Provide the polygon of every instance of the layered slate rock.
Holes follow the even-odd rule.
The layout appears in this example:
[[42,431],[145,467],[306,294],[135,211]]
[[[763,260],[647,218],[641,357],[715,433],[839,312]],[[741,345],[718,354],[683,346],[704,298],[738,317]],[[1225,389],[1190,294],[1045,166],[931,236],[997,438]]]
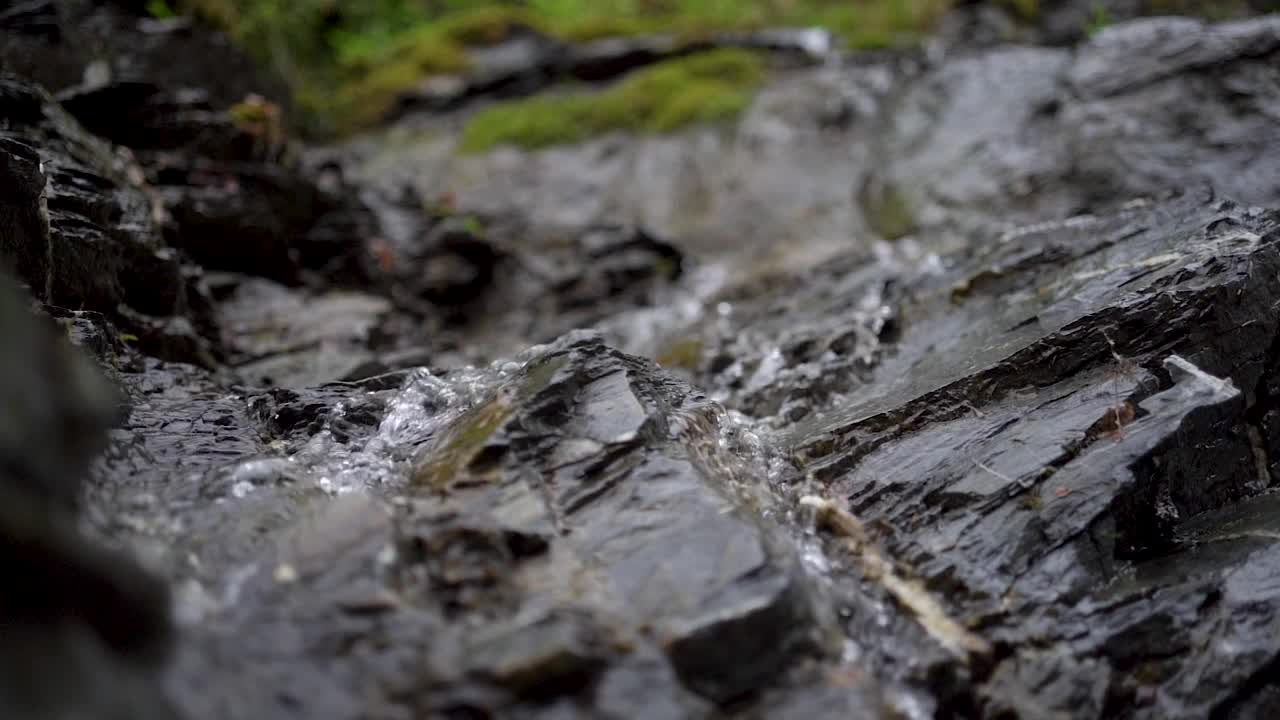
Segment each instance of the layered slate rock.
[[758,296],[733,298],[727,326],[716,321],[702,341],[742,360],[737,370],[710,353],[694,376],[731,406],[768,417],[755,431],[683,381],[580,332],[486,369],[431,374],[421,370],[308,389],[226,392],[200,370],[152,364],[144,375],[125,377],[137,408],[98,473],[99,502],[140,510],[110,526],[153,554],[177,584],[184,639],[169,685],[189,717],[412,717],[471,712],[504,717],[629,717],[640,702],[658,717],[877,717],[906,709],[996,717],[1037,717],[1046,709],[1071,717],[1264,717],[1273,704],[1274,541],[1270,387],[1274,380],[1280,217],[1198,192],[1117,212],[1031,228],[976,252],[920,266],[843,261]]
[[104,83],[76,85],[57,94],[62,107],[100,137],[132,150],[146,181],[165,206],[165,238],[207,269],[241,272],[296,284],[309,279],[347,285],[369,283],[374,272],[366,245],[377,235],[374,219],[336,165],[309,162],[287,135],[287,120],[281,106],[251,92],[233,102],[219,102],[205,89],[136,80],[118,80]]
[[211,364],[216,353],[217,328],[199,268],[189,264],[162,236],[160,207],[141,181],[139,168],[129,158],[84,130],[39,87],[10,76],[0,76],[0,182],[4,183],[3,213],[3,262],[42,302],[68,308],[86,308],[109,314],[154,354]]
[[[832,266],[771,296],[742,301],[723,341],[737,368],[708,359],[702,371],[744,410],[763,410],[795,454],[801,486],[838,506],[838,517],[860,526],[852,553],[845,538],[831,541],[853,638],[880,673],[929,687],[938,709],[1031,718],[1049,710],[1071,717],[1194,717],[1233,712],[1252,718],[1275,701],[1266,677],[1277,656],[1267,638],[1277,596],[1273,585],[1242,580],[1274,572],[1276,530],[1267,509],[1274,505],[1271,387],[1276,371],[1279,216],[1192,192],[1183,197],[1014,232],[936,273],[899,268],[891,274]],[[956,651],[926,616],[881,624],[886,595],[911,611],[910,598],[884,576],[914,578],[956,621],[991,644],[988,652]],[[836,322],[825,308],[841,304],[858,309]],[[889,571],[867,560],[867,546],[889,558]],[[802,417],[796,424],[777,419],[779,408],[793,408]],[[884,333],[886,286],[896,329]],[[858,342],[832,343],[833,322]]]
[[125,430],[117,447],[98,470],[122,506],[151,500],[130,531],[179,581],[180,615],[191,623],[171,685],[192,717],[416,717],[464,711],[523,717],[570,707],[593,717],[629,717],[641,701],[667,717],[697,717],[810,672],[833,650],[832,625],[796,551],[779,528],[758,516],[756,469],[725,453],[715,419],[720,412],[694,390],[643,361],[606,348],[592,335],[572,335],[512,366],[439,378],[412,372],[393,385],[373,383],[300,393],[236,396],[198,390],[206,382],[190,375],[177,384],[132,381],[137,409]]

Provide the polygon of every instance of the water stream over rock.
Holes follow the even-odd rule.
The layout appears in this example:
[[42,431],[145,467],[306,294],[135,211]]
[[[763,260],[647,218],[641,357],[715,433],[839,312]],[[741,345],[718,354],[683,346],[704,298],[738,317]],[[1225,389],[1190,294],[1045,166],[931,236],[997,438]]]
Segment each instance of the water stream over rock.
[[[250,75],[193,94],[190,77],[161,68],[88,86],[49,63],[41,74],[11,57],[65,52],[43,40],[44,14],[0,10],[0,62],[0,253],[26,290],[0,286],[0,396],[13,411],[0,422],[0,552],[24,582],[0,599],[7,637],[0,658],[0,716],[29,718],[391,720],[414,718],[1271,718],[1280,708],[1280,514],[1280,314],[1280,19],[1273,15],[1221,23],[1161,17],[1121,23],[1071,45],[979,41],[955,29],[919,49],[785,64],[739,122],[659,137],[611,136],[552,150],[456,154],[456,127],[471,97],[412,107],[393,126],[326,150],[271,151],[227,117],[226,103],[257,87]],[[146,37],[156,55],[190,27],[148,25],[119,7],[69,4],[56,16],[72,37],[84,19]],[[986,6],[957,10],[955,27],[991,27]],[[107,120],[119,114],[152,122],[153,133]]]

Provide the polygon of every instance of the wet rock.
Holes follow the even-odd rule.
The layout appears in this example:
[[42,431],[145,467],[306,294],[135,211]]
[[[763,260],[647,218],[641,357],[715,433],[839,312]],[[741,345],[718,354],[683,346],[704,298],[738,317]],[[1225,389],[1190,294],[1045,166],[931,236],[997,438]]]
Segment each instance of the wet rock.
[[288,136],[282,108],[254,93],[218,106],[205,89],[169,88],[148,81],[116,81],[71,87],[57,96],[63,107],[95,134],[133,150],[145,177],[165,206],[165,238],[208,269],[249,273],[295,284],[311,279],[348,284],[368,284],[377,269],[368,256],[366,244],[377,235],[375,219],[359,199],[357,191],[344,182],[340,166],[304,157]]
[[[215,392],[195,374],[156,387],[144,375],[131,382],[137,408],[123,435],[146,440],[136,451],[123,443],[99,470],[99,484],[109,484],[145,456],[155,459],[116,491],[157,495],[176,521],[153,518],[144,533],[167,545],[170,567],[205,590],[187,594],[202,628],[184,650],[173,679],[193,717],[359,717],[361,707],[409,714],[465,707],[511,717],[560,701],[581,704],[586,713],[612,717],[642,688],[669,717],[704,717],[711,703],[723,703],[771,686],[791,663],[824,656],[824,621],[796,556],[776,529],[753,515],[727,479],[707,470],[708,463],[729,463],[683,414],[700,412],[695,392],[643,361],[612,351],[590,336],[576,335],[530,355],[524,368],[459,374],[428,382],[410,377],[394,389],[357,391],[354,385],[241,399]],[[390,451],[397,436],[409,454],[378,483],[328,497],[338,465],[354,467]],[[353,412],[361,395],[382,397],[339,453],[333,419]],[[239,688],[233,704],[192,690],[197,678],[205,687]],[[258,440],[251,428],[259,422],[275,436]],[[726,647],[741,661],[721,663]],[[201,495],[214,505],[183,504]]]
[[110,314],[128,328],[127,317],[115,311],[121,304],[160,323],[171,317],[186,317],[207,335],[215,333],[198,271],[190,267],[162,239],[153,200],[138,182],[136,166],[82,129],[38,87],[9,76],[0,78],[0,149],[5,169],[0,181],[5,183],[4,219],[7,225],[2,258],[42,301],[66,307],[83,307]]
[[[8,259],[36,294],[87,310],[49,310],[123,385],[131,409],[93,469],[79,522],[137,552],[171,581],[180,631],[165,686],[183,718],[635,717],[954,717],[1269,717],[1277,699],[1275,635],[1279,358],[1280,216],[1246,203],[1272,204],[1274,23],[1269,18],[1229,24],[1163,19],[1111,27],[1077,49],[941,44],[923,55],[876,56],[785,75],[733,130],[699,129],[669,138],[604,138],[580,147],[448,160],[448,139],[387,146],[359,170],[375,186],[356,192],[340,161],[246,146],[222,103],[157,82],[99,77],[60,96],[100,133],[134,147],[137,165],[86,134],[41,92],[14,80],[0,85],[0,168]],[[113,697],[154,698],[145,658],[162,654],[168,631],[150,612],[169,602],[137,569],[54,522],[38,555],[11,562],[73,594],[35,582],[22,614],[38,632],[72,618],[99,655]],[[74,471],[92,450],[72,446],[44,467],[26,449],[67,430],[43,421],[0,426],[0,475]],[[536,85],[543,40],[526,34],[485,51],[483,69]],[[6,483],[0,533],[28,532],[30,485]],[[664,50],[631,45],[598,56],[601,74]],[[38,250],[75,246],[69,273]],[[179,250],[228,271],[205,280]],[[18,389],[57,394],[75,384],[45,380]],[[659,355],[678,375],[605,343]],[[46,10],[6,18],[36,32]],[[754,39],[786,46],[815,40],[805,34]],[[67,506],[80,484],[51,484]],[[425,210],[405,180],[437,204]],[[228,250],[225,235],[253,240]]]
[[[7,339],[2,357],[11,379],[4,384],[5,423],[0,431],[0,445],[6,477],[9,483],[25,483],[29,493],[55,504],[70,507],[76,505],[81,472],[103,443],[102,433],[118,415],[118,398],[99,376],[94,367],[71,346],[60,340],[52,324],[30,318],[30,310],[7,276],[0,276],[3,303],[0,308]],[[47,448],[43,453],[26,452],[31,447]]]
[[137,150],[182,150],[223,162],[248,162],[270,158],[283,150],[283,137],[269,138],[268,127],[257,133],[246,123],[237,123],[231,114],[213,105],[206,91],[193,89],[169,91],[151,82],[135,81],[113,81],[105,84],[73,86],[59,93],[57,99],[64,109],[83,124],[86,129],[105,140]]
[[[1273,278],[1277,217],[1193,193],[1181,199],[1026,230],[939,274],[901,281],[901,335],[867,354],[862,377],[785,431],[805,475],[869,525],[871,541],[904,565],[966,625],[1014,651],[993,668],[945,660],[905,672],[908,681],[954,692],[950,702],[1029,717],[1048,708],[1076,717],[1159,704],[1154,713],[1189,718],[1236,701],[1231,691],[1193,693],[1173,680],[1211,649],[1190,640],[1216,621],[1196,618],[1193,610],[1266,552],[1254,545],[1206,551],[1188,529],[1252,516],[1250,498],[1267,498],[1274,482],[1255,460],[1273,451],[1261,445],[1246,392],[1275,371],[1270,353],[1277,326],[1264,311],[1280,288]],[[851,624],[853,637],[891,677],[944,639],[906,641],[903,627]],[[788,360],[766,382],[793,397],[829,398],[823,381],[839,361],[830,354],[805,361]],[[842,562],[863,581],[845,588],[855,616],[878,614],[877,571],[853,556]],[[846,303],[880,288],[883,278],[836,271],[848,280]],[[1272,655],[1260,650],[1241,673],[1261,672]],[[769,328],[752,310],[747,302],[741,317]],[[749,399],[758,388],[742,388],[729,395]],[[1252,600],[1270,604],[1269,591],[1258,589]],[[1036,686],[1034,711],[1025,692]],[[775,343],[789,335],[774,329]]]
[[[689,391],[645,376],[651,370],[590,340],[570,338],[531,365],[510,399],[498,396],[458,422],[465,423],[429,450],[413,482],[436,491],[452,487],[450,502],[493,507],[492,512],[533,519],[520,510],[528,489],[517,492],[508,479],[528,474],[522,467],[543,467],[550,503],[536,510],[563,538],[552,542],[576,556],[596,558],[601,586],[580,600],[653,628],[682,683],[697,693],[720,703],[756,689],[790,660],[819,650],[811,601],[796,566],[769,531],[736,512],[730,488],[715,486],[713,477],[702,475],[682,443],[661,440],[667,432],[663,408],[690,403]],[[746,661],[727,666],[710,656],[731,647]],[[667,450],[636,457],[635,451],[644,445]],[[498,499],[521,503],[507,511]],[[637,524],[634,531],[626,529],[633,512]]]
[[245,279],[218,309],[227,332],[227,345],[233,353],[230,362],[247,382],[259,385],[273,385],[284,388],[302,388],[340,379],[373,357],[370,347],[370,337],[380,318],[392,310],[387,299],[355,292],[335,292],[319,294],[290,289],[262,279]]
[[871,175],[859,198],[868,219],[880,218],[880,234],[892,236],[930,227],[998,228],[1064,217],[1206,183],[1242,202],[1276,206],[1277,165],[1263,149],[1273,142],[1280,128],[1269,108],[1275,101],[1275,58],[1280,45],[1280,26],[1274,16],[1217,24],[1184,18],[1155,18],[1110,26],[1074,51],[1046,48],[1006,48],[947,60],[885,111],[887,136],[878,148],[883,168]]
[[[861,216],[849,198],[869,168],[874,118],[901,81],[913,73],[918,61],[910,56],[872,57],[805,70],[786,70],[762,92],[735,129],[701,128],[670,137],[607,136],[583,144],[530,152],[506,148],[481,156],[453,154],[455,139],[447,123],[403,140],[404,127],[352,143],[352,176],[377,187],[396,188],[408,183],[426,198],[453,192],[460,212],[487,217],[518,216],[533,227],[576,229],[625,221],[710,256],[728,254],[748,265],[778,268],[801,266],[868,233]],[[833,103],[844,120],[831,123]]]
[[407,280],[415,294],[439,306],[454,307],[473,303],[491,290],[502,253],[485,235],[484,227],[474,218],[446,218],[431,229],[422,247],[408,258],[408,267],[418,270],[417,277]]

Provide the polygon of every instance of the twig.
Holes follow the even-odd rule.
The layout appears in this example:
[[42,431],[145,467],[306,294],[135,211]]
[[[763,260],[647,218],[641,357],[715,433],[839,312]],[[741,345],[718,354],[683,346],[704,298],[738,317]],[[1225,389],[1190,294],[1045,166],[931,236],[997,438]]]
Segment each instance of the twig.
[[876,546],[870,542],[864,525],[856,516],[827,499],[816,496],[806,496],[799,501],[803,506],[815,508],[818,519],[846,540],[846,546],[852,557],[860,562],[868,577],[880,583],[899,603],[910,611],[921,625],[939,644],[958,657],[966,658],[972,655],[989,655],[993,649],[986,640],[969,631],[947,615],[941,603],[926,590],[920,582],[902,577],[890,559],[886,558]]

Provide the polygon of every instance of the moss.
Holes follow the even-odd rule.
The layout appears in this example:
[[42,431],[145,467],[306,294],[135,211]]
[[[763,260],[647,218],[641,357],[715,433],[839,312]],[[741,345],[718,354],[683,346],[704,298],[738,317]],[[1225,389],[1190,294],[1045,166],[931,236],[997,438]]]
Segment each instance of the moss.
[[529,368],[517,385],[500,388],[489,400],[469,410],[451,424],[439,441],[434,443],[425,459],[415,467],[410,482],[417,488],[433,492],[444,492],[461,480],[483,480],[486,472],[492,469],[493,456],[485,457],[485,451],[490,445],[490,440],[515,413],[518,407],[546,388],[566,362],[565,357],[555,357]]
[[751,94],[716,82],[699,82],[682,89],[668,100],[651,119],[647,129],[660,133],[671,132],[687,125],[730,120],[737,116],[750,104]]
[[462,46],[486,46],[500,43],[509,38],[517,29],[526,28],[545,30],[535,16],[523,9],[505,6],[482,6],[451,14],[432,24],[426,26],[432,32]]
[[[400,96],[431,75],[459,72],[467,67],[467,48],[501,42],[522,26],[573,41],[668,31],[686,39],[704,38],[713,32],[773,26],[826,26],[853,48],[885,47],[912,41],[927,29],[955,0],[519,0],[453,0],[429,4],[416,0],[380,0],[368,3],[336,3],[331,0],[159,0],[152,3],[159,14],[174,9],[196,14],[224,29],[283,77],[298,97],[298,105],[339,131],[357,130],[382,119]],[[748,97],[727,81],[685,90],[659,118],[649,113],[642,124],[665,130],[692,122],[723,119],[740,112]],[[518,134],[533,137],[562,137],[563,129],[546,128],[550,119],[544,117]],[[1034,0],[1000,0],[1021,6],[1034,5]]]
[[533,150],[582,140],[603,133],[616,130],[660,133],[669,132],[694,123],[730,120],[747,107],[754,92],[765,78],[765,65],[759,55],[741,50],[718,50],[666,62],[635,73],[607,90],[591,93],[539,97],[497,105],[474,115],[464,130],[460,146],[463,152],[481,152],[506,143]]
[[423,41],[395,59],[374,67],[357,78],[341,85],[334,94],[328,94],[330,106],[317,109],[333,119],[340,130],[348,131],[363,128],[382,120],[402,96],[429,76],[461,72],[467,65],[465,50],[449,41]]
[[588,42],[612,37],[631,36],[662,32],[670,32],[674,29],[641,18],[621,16],[586,16],[567,19],[556,24],[554,31],[557,36],[567,40],[578,42]]
[[415,469],[412,479],[413,486],[431,491],[440,492],[447,490],[480,455],[488,441],[513,413],[515,409],[508,400],[499,395],[489,401],[470,410],[450,426],[444,438],[432,451],[429,458]]
[[865,218],[873,231],[887,240],[893,240],[908,236],[916,231],[916,223],[911,210],[910,204],[901,190],[892,183],[879,184],[869,183],[864,186],[859,198]]
[[385,117],[399,98],[430,76],[462,72],[467,66],[467,48],[501,43],[522,27],[537,27],[536,19],[523,10],[506,7],[482,7],[450,15],[438,22],[423,25],[400,36],[380,51],[364,51],[352,53],[345,63],[353,77],[340,86],[333,105],[323,111],[334,118],[339,131],[357,130],[374,124]]
[[689,370],[696,370],[700,367],[704,351],[704,343],[701,338],[692,337],[676,340],[668,345],[655,359],[659,365],[665,368],[681,368]]

